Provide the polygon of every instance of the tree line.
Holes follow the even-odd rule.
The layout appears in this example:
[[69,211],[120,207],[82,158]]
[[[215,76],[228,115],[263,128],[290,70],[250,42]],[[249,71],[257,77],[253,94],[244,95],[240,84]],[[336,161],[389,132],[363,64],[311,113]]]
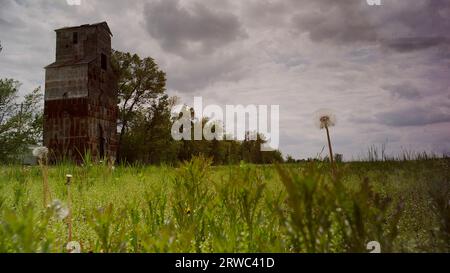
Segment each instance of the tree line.
[[42,120],[43,118],[42,105],[43,96],[40,88],[35,89],[24,97],[23,101],[18,102],[19,96],[19,91],[20,83],[12,79],[0,79],[0,163],[16,162],[26,150],[30,144],[37,144],[42,137]]
[[[112,55],[112,66],[118,77],[118,137],[119,147],[117,157],[117,161],[122,163],[163,164],[173,165],[200,155],[211,158],[216,165],[225,164],[236,164],[242,161],[258,164],[263,164],[283,161],[283,157],[280,151],[261,152],[260,147],[265,141],[263,136],[258,134],[254,141],[247,135],[244,141],[230,140],[206,140],[194,141],[186,140],[176,141],[172,139],[171,131],[175,118],[172,113],[172,107],[176,105],[178,98],[167,95],[166,84],[166,73],[160,69],[152,57],[141,58],[137,55],[113,50]],[[43,118],[43,97],[40,87],[26,95],[22,101],[18,103],[20,83],[12,79],[0,79],[0,163],[18,162],[30,145],[37,145],[42,143]],[[208,118],[199,121],[192,118],[191,123],[200,122],[204,124],[208,123]]]
[[[171,131],[175,118],[170,110],[177,104],[177,98],[168,96],[166,92],[166,74],[158,66],[153,59],[149,57],[142,59],[136,54],[125,53],[113,50],[113,67],[117,72],[119,80],[119,128],[120,126],[118,160],[127,163],[139,162],[153,164],[172,164],[182,161],[189,160],[194,156],[202,155],[212,158],[214,164],[233,164],[243,161],[260,164],[284,161],[279,151],[265,152],[260,152],[260,146],[264,141],[264,137],[260,135],[254,141],[247,137],[244,141],[230,140],[219,141],[215,139],[210,141],[206,140],[192,141],[188,140],[174,141],[171,135]],[[192,116],[191,123],[201,122],[203,126],[209,121],[205,119],[197,121]]]

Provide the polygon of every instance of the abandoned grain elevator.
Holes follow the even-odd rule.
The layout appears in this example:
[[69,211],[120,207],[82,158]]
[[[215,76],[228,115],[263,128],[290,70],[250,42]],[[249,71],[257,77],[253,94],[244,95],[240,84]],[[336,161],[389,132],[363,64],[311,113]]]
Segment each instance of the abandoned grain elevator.
[[117,77],[111,66],[111,42],[112,34],[107,22],[56,29],[56,61],[46,67],[45,86],[44,129],[44,145],[49,148],[52,161],[64,158],[81,162],[84,155],[89,153],[95,161],[104,159],[115,160],[117,148]]

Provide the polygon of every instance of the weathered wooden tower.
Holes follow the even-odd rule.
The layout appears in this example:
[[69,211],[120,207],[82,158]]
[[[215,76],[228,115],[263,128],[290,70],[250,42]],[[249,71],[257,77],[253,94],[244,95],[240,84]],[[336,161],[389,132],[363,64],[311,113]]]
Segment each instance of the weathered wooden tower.
[[46,67],[44,119],[44,145],[49,148],[53,160],[64,157],[80,162],[85,153],[89,152],[95,160],[106,158],[110,160],[115,159],[117,148],[117,80],[116,75],[111,66],[111,40],[112,34],[106,22],[96,24],[62,28],[56,30],[56,61]]

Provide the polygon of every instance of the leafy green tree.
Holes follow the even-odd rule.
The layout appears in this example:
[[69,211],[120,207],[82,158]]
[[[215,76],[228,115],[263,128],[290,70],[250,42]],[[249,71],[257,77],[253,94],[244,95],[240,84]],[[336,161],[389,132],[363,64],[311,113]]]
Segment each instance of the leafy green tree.
[[173,163],[177,161],[177,156],[179,143],[176,143],[171,136],[171,128],[172,124],[170,111],[173,103],[167,95],[163,95],[151,103],[148,107],[136,112],[130,122],[128,131],[124,136],[121,149],[123,158],[129,162],[134,162],[138,161],[144,163],[156,164],[165,163]]
[[[210,158],[215,165],[226,164],[235,164],[243,160],[250,163],[263,164],[283,161],[280,151],[268,152],[262,152],[260,148],[265,142],[264,136],[258,134],[256,140],[250,140],[249,132],[245,141],[230,140],[222,141],[214,139],[193,141],[195,132],[191,131],[191,140],[174,141],[171,135],[172,126],[175,121],[172,117],[171,109],[176,103],[174,98],[169,96],[165,93],[166,75],[158,66],[153,59],[148,57],[143,59],[136,54],[124,53],[117,51],[113,51],[113,67],[117,73],[119,88],[118,92],[119,98],[119,150],[118,159],[123,162],[133,163],[138,162],[148,164],[176,164],[183,161],[189,161],[195,156],[202,156]],[[213,125],[212,130],[223,129],[212,123],[206,118],[195,120],[195,114],[191,107],[191,124],[193,129],[196,123],[202,123],[202,128]]]
[[287,155],[286,159],[286,163],[293,164],[291,163],[296,163],[296,161],[291,155]]
[[0,79],[0,162],[9,162],[18,160],[21,154],[31,145],[39,143],[42,138],[42,125],[43,121],[42,102],[43,96],[39,87],[25,96],[22,102],[18,101],[18,95],[20,83],[12,79]]
[[135,117],[147,107],[159,99],[160,96],[164,95],[166,82],[166,74],[161,70],[153,59],[149,57],[142,59],[136,54],[125,53],[118,51],[113,51],[112,58],[112,65],[117,74],[118,78],[119,116],[119,125],[120,129],[119,138],[119,160],[121,156],[121,148],[124,141],[124,137],[130,128],[130,124]]

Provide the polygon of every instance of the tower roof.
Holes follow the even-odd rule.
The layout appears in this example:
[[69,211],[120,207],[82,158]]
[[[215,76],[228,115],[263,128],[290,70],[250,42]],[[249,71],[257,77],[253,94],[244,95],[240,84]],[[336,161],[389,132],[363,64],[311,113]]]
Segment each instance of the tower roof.
[[62,30],[66,30],[78,28],[95,27],[104,27],[112,37],[113,35],[106,21],[103,21],[105,22],[101,22],[92,24],[85,24],[77,26],[67,27],[60,28],[55,30],[57,32]]
[[70,60],[63,62],[58,62],[56,61],[51,64],[44,67],[45,69],[50,68],[62,67],[66,66],[83,65],[89,64],[97,59],[97,56],[94,56],[90,58],[78,59],[74,60]]

